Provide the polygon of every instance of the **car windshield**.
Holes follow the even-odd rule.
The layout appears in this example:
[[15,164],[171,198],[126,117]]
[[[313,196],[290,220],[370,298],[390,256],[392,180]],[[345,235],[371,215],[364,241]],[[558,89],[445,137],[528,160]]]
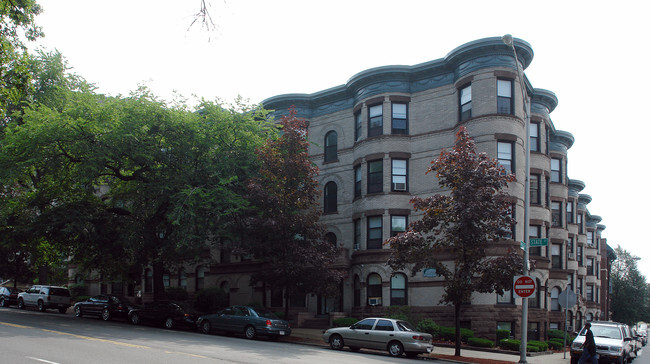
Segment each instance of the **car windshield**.
[[405,321],[397,321],[397,325],[400,331],[416,331],[415,327],[410,323]]
[[[621,331],[618,327],[612,326],[606,326],[592,325],[591,330],[595,338],[596,337],[616,339],[622,339]],[[583,329],[580,335],[582,336],[586,335],[586,329]]]
[[127,304],[131,304],[131,302],[126,297],[118,296],[110,296],[110,300],[114,303],[117,304],[122,303]]

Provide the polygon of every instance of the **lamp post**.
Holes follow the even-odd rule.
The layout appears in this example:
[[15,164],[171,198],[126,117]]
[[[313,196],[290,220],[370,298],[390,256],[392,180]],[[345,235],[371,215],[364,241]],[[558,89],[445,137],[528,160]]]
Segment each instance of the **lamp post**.
[[[529,258],[529,221],[530,199],[530,103],[528,99],[522,72],[514,45],[513,37],[508,33],[501,38],[503,42],[512,49],[518,76],[524,108],[525,120],[526,138],[523,144],[525,152],[525,174],[524,215],[524,252],[523,275],[527,276],[529,272],[528,266]],[[523,364],[527,364],[526,355],[528,322],[528,297],[522,298],[522,323],[521,328],[522,332],[521,336],[520,359],[518,363]]]

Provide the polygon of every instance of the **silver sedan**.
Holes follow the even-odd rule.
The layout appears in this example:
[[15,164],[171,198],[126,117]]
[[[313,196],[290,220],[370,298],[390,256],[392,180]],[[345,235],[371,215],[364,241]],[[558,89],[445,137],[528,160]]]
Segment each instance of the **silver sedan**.
[[340,350],[346,345],[353,351],[357,351],[361,348],[365,348],[381,350],[387,350],[391,356],[398,357],[404,354],[408,357],[414,357],[421,353],[429,353],[433,351],[432,336],[429,334],[416,331],[413,325],[405,321],[386,318],[366,318],[349,327],[341,327],[328,329],[323,335],[323,339],[330,344],[331,349]]

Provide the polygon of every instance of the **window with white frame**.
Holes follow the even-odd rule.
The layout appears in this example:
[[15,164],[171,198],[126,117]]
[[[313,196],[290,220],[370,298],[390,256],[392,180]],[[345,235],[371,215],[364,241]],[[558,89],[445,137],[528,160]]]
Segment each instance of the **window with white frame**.
[[407,180],[407,175],[408,165],[407,160],[403,159],[392,159],[391,186],[391,191],[408,191]]
[[367,249],[382,249],[382,216],[371,216],[367,218]]
[[560,289],[559,287],[553,287],[551,291],[551,311],[559,311],[560,309],[559,301]]
[[561,207],[562,203],[557,201],[552,201],[551,204],[552,226],[555,227],[562,227],[562,211]]
[[394,102],[392,105],[392,121],[391,130],[392,134],[408,134],[408,108],[406,103],[398,103]]
[[561,244],[552,244],[551,247],[551,258],[552,268],[557,269],[562,269]]
[[497,82],[497,113],[502,114],[513,114],[513,84],[512,80],[498,79]]
[[361,112],[359,109],[354,115],[354,128],[355,132],[354,137],[356,142],[357,141],[361,138],[362,125],[361,116]]
[[513,172],[514,162],[513,155],[514,143],[507,141],[498,141],[497,146],[497,155],[498,163],[502,166],[509,172]]
[[459,110],[460,116],[460,120],[463,121],[468,119],[472,117],[472,101],[471,88],[471,84],[460,89],[459,96],[459,102],[460,106]]
[[383,104],[379,104],[377,105],[373,105],[368,108],[368,137],[374,136],[381,135],[383,134]]
[[396,215],[392,215],[391,218],[391,232],[390,230],[391,237],[395,236],[398,234],[406,231],[407,221],[407,216]]
[[376,160],[368,162],[368,181],[367,185],[368,193],[378,193],[383,191],[383,160]]
[[361,166],[359,165],[354,167],[354,198],[359,198],[361,197],[362,189],[362,173]]
[[540,200],[541,194],[540,175],[538,174],[531,174],[530,177],[530,203],[533,204],[541,204],[541,198]]
[[561,174],[562,173],[561,168],[561,160],[556,158],[551,158],[551,182],[560,183],[562,183]]
[[566,217],[567,223],[574,223],[573,205],[573,201],[568,201],[566,207]]
[[368,276],[367,281],[367,305],[376,306],[382,306],[382,284],[381,277],[377,273],[373,273]]
[[405,274],[401,273],[395,273],[391,278],[391,306],[398,305],[408,305],[407,288],[407,278]]
[[354,232],[354,247],[353,247],[355,251],[360,249],[361,235],[361,220],[356,218],[353,222]]
[[540,147],[540,137],[539,139],[540,124],[538,123],[531,122],[529,126],[530,132],[530,151],[533,152],[539,152],[541,148]]
[[325,149],[324,162],[330,162],[338,160],[337,153],[337,135],[336,131],[331,131],[326,134],[325,139]]

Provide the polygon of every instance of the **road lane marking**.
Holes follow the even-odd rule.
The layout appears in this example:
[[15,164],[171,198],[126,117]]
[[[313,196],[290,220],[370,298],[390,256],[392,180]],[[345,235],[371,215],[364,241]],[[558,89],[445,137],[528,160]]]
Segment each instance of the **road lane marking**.
[[87,336],[68,333],[63,332],[59,331],[44,329],[40,329],[43,331],[63,335],[65,335],[77,338],[91,341],[95,341],[107,343],[135,348],[146,349],[151,349],[150,347],[141,345],[126,343],[118,341],[111,340],[91,337]]
[[32,357],[27,357],[25,358],[29,359],[45,363],[50,364],[59,364],[58,362],[48,361],[48,360]]
[[190,356],[192,357],[206,359],[211,359],[211,358],[206,356],[195,354],[182,352],[172,351],[165,351],[166,354],[174,354]]
[[0,324],[2,324],[8,326],[20,328],[24,328],[27,329],[32,327],[16,324],[0,322]]

